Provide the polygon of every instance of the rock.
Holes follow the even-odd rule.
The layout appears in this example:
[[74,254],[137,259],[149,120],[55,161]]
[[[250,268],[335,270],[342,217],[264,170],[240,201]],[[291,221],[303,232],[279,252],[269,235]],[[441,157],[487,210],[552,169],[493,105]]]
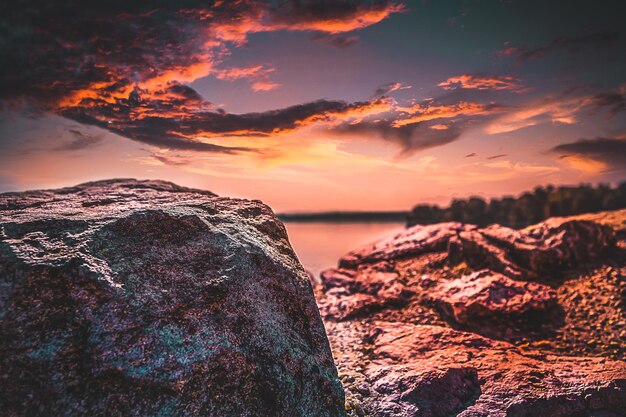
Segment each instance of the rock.
[[415,256],[424,253],[445,250],[451,237],[458,235],[458,233],[464,230],[474,230],[475,226],[467,225],[463,225],[459,223],[452,222],[423,226],[413,226],[397,234],[386,237],[347,254],[339,260],[339,268],[353,268],[359,265],[369,263],[374,263]]
[[424,371],[403,365],[383,367],[374,371],[370,377],[374,382],[373,387],[378,394],[384,395],[384,401],[377,406],[379,415],[435,417],[446,417],[464,409],[466,403],[478,397],[481,391],[476,369],[469,367],[448,368],[443,370],[433,369]]
[[363,269],[358,275],[354,271],[343,269],[330,269],[322,272],[321,279],[324,286],[327,290],[326,295],[330,297],[336,297],[333,301],[328,303],[327,318],[341,320],[351,317],[356,317],[368,312],[377,310],[392,305],[398,306],[404,304],[410,298],[412,291],[406,288],[396,272],[386,272],[386,268],[379,265],[368,265],[368,273],[363,273]]
[[[414,325],[405,323],[376,321],[372,325],[381,330],[371,344],[367,357],[371,360],[363,373],[374,389],[372,395],[363,399],[366,408],[376,417],[409,416],[441,417],[454,415],[460,417],[524,416],[529,417],[562,417],[598,415],[603,412],[621,415],[626,408],[626,367],[622,361],[607,361],[601,358],[584,358],[549,356],[541,359],[527,356],[508,344],[472,334],[438,326]],[[363,326],[359,322],[350,326]]]
[[497,226],[483,228],[455,223],[413,227],[352,252],[340,259],[338,267],[321,273],[324,291],[318,300],[339,368],[353,376],[343,384],[348,396],[358,399],[368,415],[375,417],[513,417],[575,417],[626,416],[626,367],[623,323],[622,296],[619,276],[626,275],[626,242],[619,241],[612,224],[623,227],[626,211],[621,216],[612,216],[609,224],[598,214],[593,221],[583,218],[552,219],[520,231]]
[[498,225],[494,225],[481,229],[462,231],[453,241],[451,252],[455,261],[462,259],[474,268],[489,268],[514,278],[550,280],[564,271],[575,267],[588,261],[596,259],[610,247],[615,246],[616,240],[615,232],[610,227],[591,221],[562,218],[552,218],[543,222],[519,231]]
[[599,257],[606,249],[615,245],[617,236],[611,227],[593,221],[562,218],[553,218],[522,230],[514,230],[497,224],[481,229],[475,226],[456,223],[445,223],[423,226],[413,226],[398,234],[386,237],[347,254],[339,260],[339,268],[355,269],[361,265],[376,263],[382,261],[395,261],[418,256],[427,253],[446,251],[452,263],[464,262],[476,269],[487,268],[517,279],[540,279],[549,280],[563,271]]
[[0,194],[0,410],[6,416],[74,416],[99,415],[154,416],[344,416],[344,396],[308,278],[289,245],[285,229],[268,207],[257,201],[220,198],[211,193],[159,181],[112,180],[90,183],[67,189]]
[[544,285],[536,283],[515,281],[501,274],[483,270],[443,283],[429,291],[428,296],[446,315],[457,323],[469,325],[474,327],[487,325],[496,321],[535,321],[542,315],[546,315],[558,305],[555,291]]

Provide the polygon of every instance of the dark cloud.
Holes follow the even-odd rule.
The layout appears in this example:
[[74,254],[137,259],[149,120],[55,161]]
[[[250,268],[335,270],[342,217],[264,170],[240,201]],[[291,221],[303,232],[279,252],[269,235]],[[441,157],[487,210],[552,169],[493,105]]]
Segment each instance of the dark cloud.
[[566,37],[559,37],[546,44],[534,48],[530,48],[526,46],[516,46],[508,45],[503,49],[497,52],[498,55],[503,57],[508,56],[514,57],[518,62],[522,63],[531,60],[542,58],[550,54],[558,52],[578,52],[581,48],[606,46],[616,43],[620,36],[620,33],[615,31],[603,31],[580,36]]
[[[0,66],[0,107],[19,106],[57,113],[81,123],[98,126],[126,137],[156,146],[178,149],[234,153],[248,149],[210,144],[199,139],[205,135],[238,135],[240,131],[262,136],[299,127],[314,119],[323,119],[333,112],[350,111],[352,105],[341,102],[320,101],[268,112],[234,115],[212,109],[212,104],[184,83],[209,75],[222,74],[216,67],[231,48],[243,45],[250,33],[284,30],[321,32],[333,37],[338,46],[347,46],[352,40],[345,33],[377,23],[392,13],[402,11],[402,6],[393,1],[322,0],[210,1],[193,0],[144,2],[113,0],[68,0],[61,2],[26,0],[18,3],[4,2],[0,5],[0,61],[6,64]],[[276,85],[257,84],[255,89],[266,90]],[[81,147],[78,142],[69,146]]]
[[124,1],[68,0],[60,3],[37,0],[27,0],[19,3],[3,2],[0,8],[0,61],[11,64],[0,67],[0,99],[29,98],[49,105],[75,91],[97,86],[103,92],[113,93],[134,83],[168,75],[168,71],[191,72],[204,65],[217,63],[218,53],[224,45],[244,42],[248,33],[278,30],[308,30],[337,35],[375,23],[389,14],[402,9],[394,2],[383,0],[363,2],[352,0],[328,1],[321,0],[233,1],[205,1],[197,0],[142,2]]
[[607,108],[610,115],[614,116],[623,111],[626,110],[626,94],[619,92],[599,93],[592,97],[593,104],[598,107],[603,107]]
[[208,139],[227,136],[264,137],[288,132],[315,123],[362,113],[380,107],[384,109],[388,105],[385,99],[351,103],[340,101],[321,100],[271,111],[242,114],[232,114],[221,111],[179,111],[187,107],[202,107],[202,103],[198,103],[194,100],[188,105],[183,101],[172,106],[166,95],[155,95],[145,98],[137,93],[124,100],[119,100],[114,103],[93,100],[82,106],[77,106],[64,110],[61,114],[68,118],[84,124],[97,126],[128,138],[151,145],[171,149],[229,153],[253,151],[249,148],[221,146],[201,141],[199,137]]
[[70,141],[62,144],[52,149],[58,151],[77,151],[82,150],[96,146],[103,142],[103,135],[94,135],[86,134],[76,129],[69,129],[68,131],[72,134],[74,138]]
[[374,137],[398,144],[404,153],[410,153],[444,145],[454,141],[459,138],[463,131],[463,126],[452,126],[444,130],[440,130],[432,129],[430,123],[418,123],[397,127],[393,126],[393,120],[379,120],[377,121],[364,121],[357,123],[344,123],[331,129],[335,133],[345,135]]
[[477,155],[475,152],[470,153],[465,155],[466,159],[468,157],[473,157]]
[[507,154],[499,154],[495,155],[486,157],[487,160],[492,160],[502,158],[507,156]]
[[581,139],[574,142],[561,144],[554,147],[550,151],[557,154],[562,158],[576,156],[603,163],[612,168],[617,169],[626,169],[626,138],[604,138],[600,137],[591,139]]
[[[426,149],[445,145],[456,140],[466,131],[471,128],[483,125],[509,108],[492,102],[486,104],[469,101],[452,101],[449,93],[444,95],[414,103],[410,106],[394,106],[392,111],[367,118],[347,121],[333,126],[328,129],[333,133],[343,135],[361,137],[372,137],[395,143],[401,147],[403,153],[410,153]],[[400,83],[390,83],[380,88],[380,90],[399,89]],[[381,97],[373,102],[383,101],[392,99]]]

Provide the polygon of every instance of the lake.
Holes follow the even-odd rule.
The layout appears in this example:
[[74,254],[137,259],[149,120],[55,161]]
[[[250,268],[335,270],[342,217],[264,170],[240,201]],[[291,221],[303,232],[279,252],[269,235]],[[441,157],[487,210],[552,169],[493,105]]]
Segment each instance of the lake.
[[348,252],[388,234],[403,230],[405,223],[393,222],[375,223],[371,222],[363,223],[325,223],[321,222],[307,223],[285,223],[290,241],[300,261],[306,269],[317,276],[322,270],[336,266],[339,258]]

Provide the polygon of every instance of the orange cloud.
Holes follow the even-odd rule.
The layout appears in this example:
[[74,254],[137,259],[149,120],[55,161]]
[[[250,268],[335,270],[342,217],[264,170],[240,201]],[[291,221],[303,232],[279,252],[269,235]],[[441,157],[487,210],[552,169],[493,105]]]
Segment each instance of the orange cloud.
[[606,170],[609,167],[606,163],[587,157],[580,155],[565,155],[560,158],[561,161],[565,163],[570,167],[576,170],[585,172],[587,173],[596,174]]
[[263,91],[270,91],[280,87],[280,84],[275,82],[269,81],[255,81],[252,85],[252,90],[256,92]]
[[275,70],[274,68],[267,68],[262,65],[255,65],[257,66],[240,67],[236,67],[224,69],[219,69],[214,72],[215,77],[219,79],[226,80],[234,80],[244,78],[250,78],[257,77],[261,75],[266,75],[271,72]]
[[[211,75],[222,80],[249,79],[254,92],[274,90],[281,85],[268,77],[275,70],[262,65],[234,68],[220,68],[223,58],[229,55],[231,49],[245,44],[251,33],[279,31],[315,31],[333,35],[348,32],[375,24],[395,13],[404,11],[404,6],[391,0],[380,0],[365,3],[355,0],[325,4],[322,10],[317,3],[281,2],[257,2],[250,0],[241,0],[236,2],[217,2],[188,9],[173,5],[162,13],[153,13],[150,7],[142,13],[144,6],[139,6],[135,13],[116,13],[114,7],[109,11],[112,16],[100,16],[95,20],[107,19],[115,24],[132,25],[133,31],[120,31],[125,35],[101,47],[109,49],[94,55],[92,50],[84,47],[84,39],[72,39],[73,32],[54,32],[61,22],[50,28],[38,28],[39,35],[50,32],[56,43],[49,45],[45,43],[47,36],[37,36],[45,42],[31,52],[25,62],[39,70],[33,76],[39,80],[53,79],[53,89],[45,82],[38,84],[23,82],[29,89],[27,93],[36,100],[44,95],[36,88],[45,89],[45,98],[54,97],[46,104],[46,109],[79,122],[94,125],[132,139],[168,148],[232,152],[230,148],[207,143],[205,138],[241,136],[267,136],[287,133],[320,123],[332,123],[392,110],[393,101],[382,99],[356,103],[322,100],[267,112],[236,115],[212,109],[213,105],[184,84]],[[58,68],[58,63],[45,61],[50,54],[37,53],[37,49],[47,52],[60,42],[72,50],[62,52],[76,58],[76,62],[68,61],[67,68]],[[100,25],[90,23],[91,14],[86,13],[80,24],[94,31],[82,37],[97,39],[111,35],[100,33]],[[404,88],[401,84],[391,89]]]
[[293,19],[289,14],[277,15],[268,10],[259,8],[253,9],[235,21],[225,21],[210,28],[212,35],[219,40],[241,44],[246,42],[248,34],[253,33],[287,30],[292,31],[315,31],[332,34],[337,34],[349,32],[367,27],[381,22],[392,14],[406,11],[405,6],[399,3],[384,2],[367,4],[355,2],[353,8],[335,16],[328,12],[325,16],[317,16],[314,10],[306,11],[306,7],[301,7],[305,12],[297,19]]
[[547,119],[553,123],[570,124],[576,123],[576,113],[593,101],[588,98],[574,98],[572,99],[550,99],[532,103],[515,111],[510,112],[497,119],[487,126],[485,131],[490,134],[495,134],[511,132],[527,127],[534,126]]
[[270,111],[244,114],[230,114],[223,111],[205,110],[212,105],[205,101],[190,87],[178,84],[170,84],[167,90],[157,92],[134,89],[128,99],[121,99],[113,103],[100,100],[84,101],[81,106],[72,107],[64,110],[62,115],[82,123],[97,126],[134,140],[168,149],[189,150],[228,153],[256,152],[256,149],[224,146],[209,142],[211,138],[256,137],[266,137],[283,135],[317,125],[328,125],[389,111],[395,102],[389,98],[380,98],[367,101],[350,103],[339,101],[320,100]]
[[273,68],[268,68],[260,65],[246,67],[221,69],[214,72],[215,77],[222,80],[235,80],[244,78],[253,80],[252,86],[252,90],[256,92],[263,91],[269,91],[278,88],[281,84],[269,80],[269,74],[276,70]]
[[460,102],[453,105],[434,105],[430,103],[422,104],[418,104],[408,107],[398,107],[397,110],[414,116],[394,121],[393,126],[398,127],[426,121],[447,118],[453,118],[459,116],[480,116],[493,114],[502,110],[501,108],[492,104],[483,104],[471,102]]
[[447,90],[453,90],[458,88],[465,89],[488,90],[507,90],[519,93],[527,91],[517,78],[510,76],[489,76],[473,74],[465,74],[449,78],[437,85]]

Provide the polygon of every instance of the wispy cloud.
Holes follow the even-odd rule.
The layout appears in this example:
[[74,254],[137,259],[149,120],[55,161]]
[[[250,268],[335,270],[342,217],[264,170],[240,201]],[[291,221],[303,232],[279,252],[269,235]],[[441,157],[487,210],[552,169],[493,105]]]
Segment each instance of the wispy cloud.
[[485,131],[490,134],[506,133],[518,130],[523,128],[537,125],[546,121],[554,123],[568,124],[572,124],[576,122],[576,113],[590,103],[589,98],[564,98],[559,97],[544,99],[521,106],[506,113],[489,123],[486,127]]
[[350,47],[354,45],[359,41],[359,37],[356,35],[346,35],[342,34],[336,35],[325,33],[316,33],[312,38],[314,41],[323,42],[335,47],[343,49]]
[[487,90],[506,90],[518,93],[522,93],[528,90],[522,85],[520,80],[512,76],[504,75],[499,76],[493,75],[491,76],[479,74],[462,74],[462,75],[451,77],[437,85],[447,90],[464,89]]
[[493,103],[486,104],[471,102],[460,102],[450,105],[438,104],[428,101],[405,107],[397,107],[398,111],[405,113],[410,116],[404,118],[400,118],[394,121],[393,126],[399,127],[432,120],[447,119],[463,116],[467,117],[476,116],[483,116],[490,115],[504,111],[504,108]]
[[399,82],[391,82],[378,87],[375,91],[373,95],[375,97],[386,95],[399,90],[404,90],[412,88],[412,86]]
[[501,57],[513,57],[517,62],[522,63],[531,60],[542,58],[554,53],[563,52],[576,52],[583,48],[606,46],[614,43],[620,38],[620,33],[615,31],[602,31],[579,36],[561,37],[554,38],[552,41],[546,44],[534,47],[529,47],[522,45],[512,45],[507,43],[503,49],[499,50],[496,54]]
[[71,141],[63,143],[53,148],[54,151],[78,151],[94,147],[102,143],[103,139],[103,135],[92,135],[84,133],[79,130],[75,129],[69,129],[68,131],[72,134],[73,138]]
[[254,65],[256,66],[226,68],[217,70],[213,73],[215,77],[222,80],[230,80],[247,79],[252,81],[252,90],[256,92],[261,91],[269,91],[280,87],[279,83],[270,80],[270,74],[274,72],[276,68],[270,67],[266,67],[262,65]]

